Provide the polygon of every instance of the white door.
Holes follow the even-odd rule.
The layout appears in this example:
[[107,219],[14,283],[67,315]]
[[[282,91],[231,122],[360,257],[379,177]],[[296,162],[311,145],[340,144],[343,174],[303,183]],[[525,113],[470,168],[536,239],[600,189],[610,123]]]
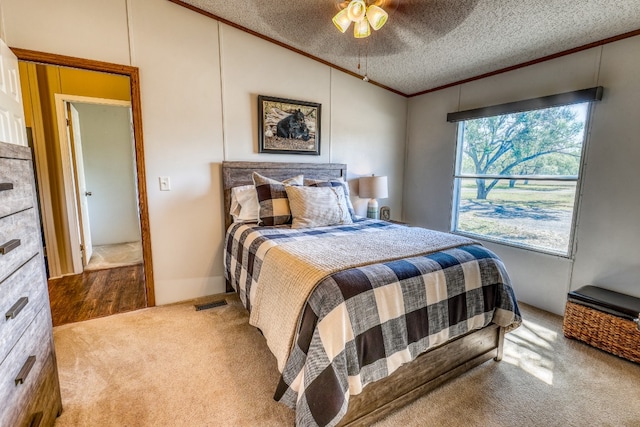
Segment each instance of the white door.
[[17,58],[4,42],[0,39],[0,141],[24,146],[28,145],[26,137],[26,132],[19,76],[18,63]]
[[78,202],[78,209],[79,229],[82,247],[82,264],[85,268],[90,261],[92,254],[92,245],[90,229],[88,200],[92,193],[87,188],[84,167],[84,163],[80,127],[80,122],[78,112],[74,106],[69,102],[65,102],[68,127],[68,133],[72,149],[73,163],[75,171],[75,179],[76,199]]

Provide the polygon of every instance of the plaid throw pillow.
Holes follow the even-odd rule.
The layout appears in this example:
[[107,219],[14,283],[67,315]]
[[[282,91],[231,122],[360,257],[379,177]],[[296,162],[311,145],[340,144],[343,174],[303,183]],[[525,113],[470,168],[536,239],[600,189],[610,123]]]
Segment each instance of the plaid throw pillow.
[[352,220],[353,221],[357,220],[356,214],[351,201],[350,196],[348,183],[341,178],[337,178],[333,179],[325,180],[305,179],[303,183],[307,186],[316,187],[342,187],[345,195],[347,207]]
[[293,185],[303,185],[303,175],[299,175],[285,180],[281,182],[261,175],[253,171],[253,179],[257,194],[259,205],[259,225],[269,226],[287,224],[291,222],[291,212],[284,184]]
[[303,228],[318,227],[343,224],[351,224],[352,220],[347,208],[345,195],[342,186],[330,187],[292,186],[286,185],[285,188],[287,193],[292,216],[292,229]]

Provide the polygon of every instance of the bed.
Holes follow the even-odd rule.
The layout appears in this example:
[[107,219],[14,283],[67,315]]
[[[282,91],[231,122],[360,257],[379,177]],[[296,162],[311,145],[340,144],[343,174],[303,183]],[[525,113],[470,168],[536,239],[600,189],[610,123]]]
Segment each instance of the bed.
[[[477,243],[464,237],[354,216],[350,205],[346,223],[298,228],[288,224],[258,225],[254,223],[233,223],[231,215],[232,189],[254,184],[254,174],[280,182],[304,175],[304,184],[332,183],[339,201],[348,188],[334,183],[346,180],[346,164],[250,162],[222,162],[226,233],[224,260],[227,290],[237,292],[250,314],[250,323],[260,329],[277,361],[281,377],[274,398],[295,410],[297,425],[368,425],[453,378],[492,358],[501,360],[505,332],[519,326],[521,318],[506,270],[498,257]],[[290,198],[291,211],[299,212],[298,199]],[[312,191],[295,188],[296,192]]]

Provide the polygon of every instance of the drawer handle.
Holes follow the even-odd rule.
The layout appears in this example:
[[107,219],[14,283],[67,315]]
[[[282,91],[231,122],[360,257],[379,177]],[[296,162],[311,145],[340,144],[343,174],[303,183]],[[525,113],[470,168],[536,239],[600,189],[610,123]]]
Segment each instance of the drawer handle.
[[15,385],[23,384],[34,365],[36,361],[36,356],[34,355],[30,355],[24,364],[20,371],[15,379]]
[[27,305],[28,301],[28,297],[21,297],[9,310],[5,315],[7,320],[16,318],[16,317],[23,308]]
[[5,255],[20,246],[21,242],[19,239],[13,239],[9,241],[0,246],[0,254]]
[[39,427],[41,424],[43,417],[43,412],[41,411],[34,414],[33,414],[29,427]]
[[12,190],[14,187],[13,183],[0,183],[0,191]]

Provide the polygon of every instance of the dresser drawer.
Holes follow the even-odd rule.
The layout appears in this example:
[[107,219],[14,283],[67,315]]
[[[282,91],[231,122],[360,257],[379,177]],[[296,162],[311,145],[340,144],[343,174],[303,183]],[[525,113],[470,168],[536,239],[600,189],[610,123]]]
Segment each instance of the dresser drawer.
[[2,281],[33,256],[40,251],[41,246],[39,225],[36,220],[35,209],[31,208],[0,219],[0,248],[4,247],[5,249],[0,249],[0,282]]
[[25,408],[16,418],[12,425],[19,427],[38,427],[53,426],[56,418],[62,409],[57,370],[55,359],[52,353],[45,363],[38,381],[38,386],[29,406]]
[[[38,388],[43,367],[52,356],[53,349],[51,325],[47,310],[43,309],[36,316],[34,320],[28,327],[22,337],[0,365],[0,400],[4,409],[0,413],[0,426],[14,426],[17,421],[21,420],[26,409],[30,407]],[[33,363],[30,368],[28,362],[30,357],[34,357]],[[22,376],[22,380],[18,379]]]
[[34,202],[33,175],[31,162],[27,160],[0,158],[0,218],[15,212],[32,207]]
[[38,254],[11,275],[0,284],[0,364],[4,359],[11,349],[20,338],[29,324],[47,301],[46,295],[47,291],[46,280],[42,266],[41,256]]

